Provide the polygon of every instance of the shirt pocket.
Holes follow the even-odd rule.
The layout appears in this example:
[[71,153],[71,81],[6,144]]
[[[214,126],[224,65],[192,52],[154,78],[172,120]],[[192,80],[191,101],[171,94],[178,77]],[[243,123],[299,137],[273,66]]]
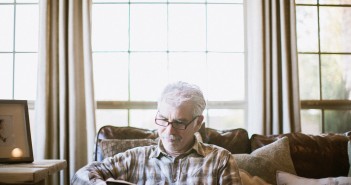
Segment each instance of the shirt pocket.
[[145,177],[144,182],[146,183],[142,183],[146,185],[165,184],[165,180],[162,176],[162,175],[156,172],[150,172],[152,173],[148,173]]
[[217,180],[217,174],[212,165],[209,161],[205,160],[202,159],[204,158],[193,158],[188,161],[188,163],[182,171],[185,179],[184,179],[187,183],[188,184],[216,184]]

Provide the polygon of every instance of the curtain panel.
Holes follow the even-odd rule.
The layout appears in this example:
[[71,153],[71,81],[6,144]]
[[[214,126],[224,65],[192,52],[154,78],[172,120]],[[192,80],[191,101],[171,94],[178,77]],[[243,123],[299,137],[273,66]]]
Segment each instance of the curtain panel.
[[65,159],[68,164],[67,168],[62,172],[59,178],[57,175],[50,179],[48,184],[68,184],[71,178],[77,170],[89,162],[93,160],[93,145],[95,141],[95,104],[93,86],[93,80],[91,38],[91,4],[90,0],[40,0],[40,30],[38,80],[36,104],[36,120],[35,125],[36,133],[35,137],[34,154],[35,159]]
[[249,133],[267,134],[276,134],[301,131],[300,120],[300,107],[298,77],[297,46],[296,38],[295,7],[294,0],[252,0],[246,1],[247,41],[248,77],[248,129]]

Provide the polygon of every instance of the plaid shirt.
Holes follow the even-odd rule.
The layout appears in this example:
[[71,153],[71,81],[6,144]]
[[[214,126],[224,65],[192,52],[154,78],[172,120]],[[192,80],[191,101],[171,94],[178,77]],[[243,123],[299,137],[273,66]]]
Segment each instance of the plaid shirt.
[[188,184],[241,184],[241,180],[239,175],[239,171],[234,158],[230,152],[214,145],[206,144],[196,141],[193,147],[187,152],[177,157],[170,156],[164,151],[161,140],[157,145],[134,148],[123,153],[119,153],[113,157],[107,158],[102,162],[94,162],[80,169],[75,175],[72,180],[72,184],[105,184],[104,180],[111,178],[123,180],[134,183],[139,184]]

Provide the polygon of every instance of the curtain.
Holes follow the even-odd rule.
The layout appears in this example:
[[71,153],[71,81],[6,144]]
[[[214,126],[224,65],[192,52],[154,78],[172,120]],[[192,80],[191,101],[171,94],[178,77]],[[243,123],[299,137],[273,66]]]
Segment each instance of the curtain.
[[88,0],[40,0],[40,29],[39,52],[38,82],[36,103],[35,107],[36,111],[36,119],[35,124],[36,134],[34,138],[34,154],[35,160],[46,159],[63,159],[67,161],[67,168],[57,175],[50,179],[48,184],[68,184],[71,178],[77,170],[89,162],[93,160],[93,149],[95,138],[95,103],[93,89],[93,79],[91,45],[91,19],[90,15],[91,11],[91,2]]
[[298,80],[297,48],[296,41],[295,7],[294,0],[252,0],[246,1],[247,35],[248,82],[248,132],[251,134],[255,133],[262,134],[276,134],[301,131],[300,120],[300,106]]

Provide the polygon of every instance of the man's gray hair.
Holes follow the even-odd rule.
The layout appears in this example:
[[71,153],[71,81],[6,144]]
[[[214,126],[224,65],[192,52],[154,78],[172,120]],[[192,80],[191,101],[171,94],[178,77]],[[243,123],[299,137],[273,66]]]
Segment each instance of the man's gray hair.
[[167,85],[164,89],[158,101],[158,108],[161,108],[159,107],[162,101],[174,107],[179,107],[182,103],[186,102],[192,102],[194,106],[194,110],[193,115],[195,116],[199,115],[203,115],[202,114],[206,106],[206,102],[204,98],[203,94],[201,90],[197,85],[191,84],[184,82],[179,81]]

